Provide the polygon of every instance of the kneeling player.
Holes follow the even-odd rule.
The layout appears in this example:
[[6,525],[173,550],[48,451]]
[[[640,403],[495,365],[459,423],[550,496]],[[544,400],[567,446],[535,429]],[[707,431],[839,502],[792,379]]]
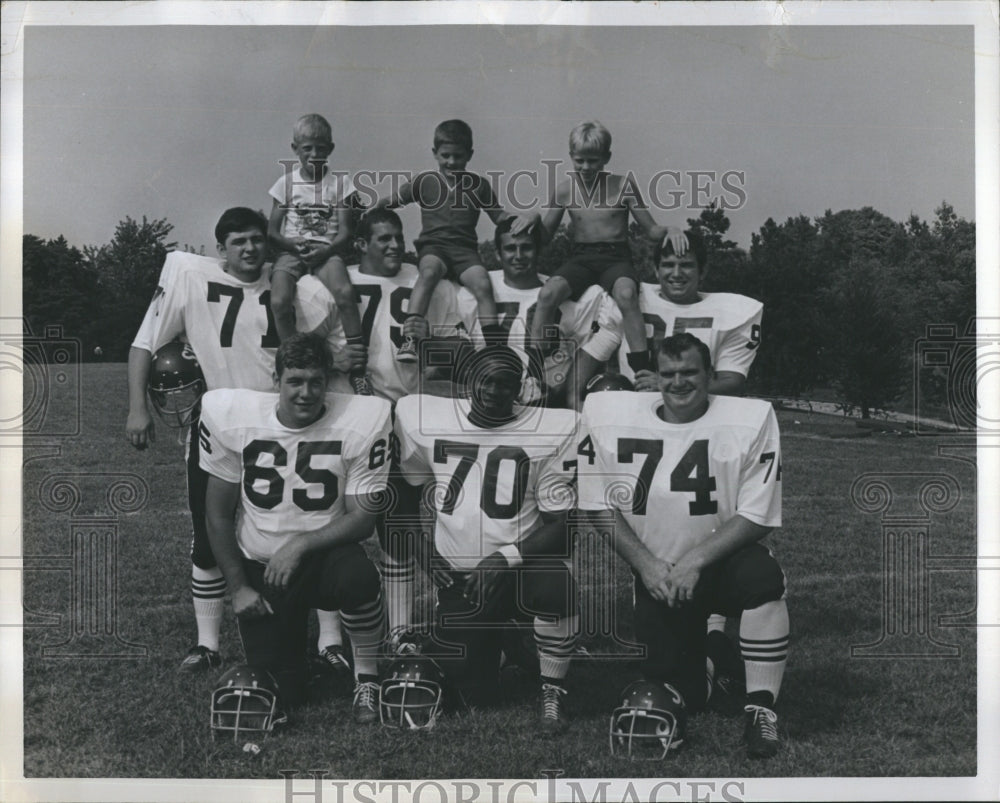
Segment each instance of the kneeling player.
[[711,612],[741,617],[740,642],[746,669],[745,737],[749,757],[769,757],[779,749],[774,710],[787,656],[788,623],[783,572],[769,551],[758,542],[780,523],[780,444],[776,419],[770,405],[761,401],[709,395],[708,386],[712,372],[708,348],[694,336],[684,332],[664,339],[658,353],[659,394],[631,394],[625,409],[622,394],[591,394],[584,404],[579,451],[580,507],[589,510],[609,510],[613,512],[615,549],[632,568],[635,579],[635,630],[647,653],[642,670],[646,680],[668,683],[680,692],[689,711],[697,711],[706,704],[705,622]]
[[469,401],[419,395],[404,397],[397,403],[395,428],[400,441],[401,469],[412,484],[436,481],[433,503],[437,516],[433,545],[447,563],[450,585],[439,588],[434,640],[440,645],[452,645],[451,655],[442,655],[441,666],[471,705],[491,703],[498,695],[503,623],[514,617],[533,624],[541,675],[541,728],[548,734],[565,730],[564,682],[579,632],[577,589],[568,568],[566,513],[574,507],[574,450],[577,416],[573,411],[514,406],[522,387],[522,360],[508,346],[491,346],[473,355],[465,376],[472,395]]
[[333,365],[323,339],[315,335],[294,335],[280,345],[274,362],[278,394],[241,390],[212,390],[203,397],[199,433],[202,467],[209,473],[206,518],[211,546],[229,586],[248,663],[274,674],[286,704],[295,705],[305,699],[308,613],[311,608],[340,611],[354,651],[355,690],[354,714],[359,723],[377,720],[377,652],[385,632],[379,574],[359,543],[373,533],[379,498],[386,486],[390,404],[377,398],[324,393]]

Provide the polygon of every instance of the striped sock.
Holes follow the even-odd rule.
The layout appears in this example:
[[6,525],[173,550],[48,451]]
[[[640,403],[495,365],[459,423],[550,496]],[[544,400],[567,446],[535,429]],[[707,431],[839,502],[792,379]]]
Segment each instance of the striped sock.
[[757,608],[743,612],[740,627],[740,646],[746,669],[746,687],[748,695],[758,692],[768,692],[777,700],[786,664],[789,639],[789,620],[786,603],[783,599],[766,603]]
[[540,674],[544,677],[560,680],[565,678],[579,637],[580,616],[574,615],[553,620],[534,617],[534,635],[539,657]]
[[198,644],[214,651],[219,650],[219,638],[224,608],[224,600],[226,589],[226,583],[219,568],[205,569],[192,565],[191,587],[198,637]]
[[409,557],[399,560],[382,551],[380,563],[384,584],[386,605],[390,631],[394,630],[398,627],[409,628],[413,623],[413,604],[415,580],[415,561]]
[[380,593],[375,600],[350,611],[341,610],[343,624],[351,641],[353,651],[355,676],[378,674],[377,660],[385,634],[385,612],[382,597]]

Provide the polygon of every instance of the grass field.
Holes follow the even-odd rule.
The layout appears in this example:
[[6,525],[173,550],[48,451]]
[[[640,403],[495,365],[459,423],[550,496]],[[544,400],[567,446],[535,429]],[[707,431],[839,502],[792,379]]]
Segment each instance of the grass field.
[[[958,568],[929,575],[930,637],[958,648],[957,658],[864,658],[851,656],[851,646],[877,642],[881,631],[883,586],[882,526],[878,514],[861,512],[851,501],[850,486],[861,474],[932,472],[953,476],[962,494],[955,508],[931,517],[929,555],[976,555],[976,478],[973,464],[937,455],[938,440],[861,431],[846,419],[802,413],[778,413],[783,437],[784,526],[767,540],[786,571],[792,630],[790,658],[778,710],[784,743],[778,756],[766,762],[749,763],[739,742],[741,721],[707,713],[690,721],[688,749],[668,762],[629,762],[609,756],[607,726],[618,690],[638,674],[622,657],[578,662],[569,677],[573,729],[563,738],[547,741],[535,735],[536,704],[531,684],[514,672],[507,676],[510,703],[499,710],[446,718],[430,733],[403,733],[352,725],[349,699],[328,692],[296,717],[292,727],[268,740],[261,755],[252,759],[228,743],[212,743],[208,722],[209,696],[216,678],[180,676],[175,669],[194,634],[189,592],[188,527],[181,448],[163,426],[151,451],[134,452],[125,439],[125,365],[87,365],[82,372],[83,419],[80,434],[63,439],[58,457],[26,448],[24,478],[25,621],[24,642],[24,773],[26,777],[187,778],[278,778],[281,769],[326,768],[332,778],[537,778],[547,768],[580,778],[653,777],[960,776],[976,774],[976,630],[965,627],[939,627],[938,616],[967,612],[976,606],[975,572]],[[98,514],[106,505],[100,473],[137,474],[149,487],[143,508],[106,525],[76,522],[86,531],[117,525],[118,631],[123,640],[146,647],[146,657],[120,659],[43,657],[43,648],[67,640],[73,595],[69,564],[45,556],[69,555],[74,522],[69,512],[48,510],[38,501],[56,473],[75,473],[83,489],[76,515]],[[223,652],[230,663],[240,657],[230,613],[223,628]],[[625,612],[630,592],[618,565],[616,596]],[[914,507],[913,489],[900,491],[893,504]],[[585,644],[593,652],[611,651],[610,641],[595,639]],[[619,633],[629,634],[628,616],[620,617]]]

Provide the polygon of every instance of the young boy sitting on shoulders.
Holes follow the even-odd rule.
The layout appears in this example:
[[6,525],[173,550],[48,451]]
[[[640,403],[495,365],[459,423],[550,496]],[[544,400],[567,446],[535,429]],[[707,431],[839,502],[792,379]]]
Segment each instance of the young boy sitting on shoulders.
[[[497,309],[489,276],[479,257],[476,228],[481,210],[485,212],[496,225],[513,216],[503,210],[486,179],[465,169],[473,153],[471,128],[463,120],[448,120],[438,125],[434,132],[432,152],[438,165],[438,170],[419,173],[412,181],[406,183],[392,196],[379,199],[377,206],[396,207],[415,202],[421,207],[422,231],[416,242],[419,274],[409,302],[407,323],[403,331],[403,343],[397,353],[397,359],[402,362],[417,361],[417,343],[421,329],[420,320],[425,316],[437,283],[443,278],[456,279],[475,296],[479,318],[487,343],[502,342],[507,333],[498,325]],[[515,218],[512,233],[520,233],[532,224],[531,218]]]
[[576,300],[589,287],[598,283],[612,296],[622,312],[624,332],[629,351],[626,359],[634,371],[651,369],[644,323],[638,304],[638,277],[633,266],[628,239],[628,221],[630,213],[649,239],[655,241],[669,240],[677,254],[683,254],[688,244],[681,228],[658,225],[649,212],[633,178],[609,173],[604,169],[611,157],[611,133],[596,120],[577,125],[569,135],[570,155],[575,170],[557,185],[541,223],[544,235],[550,239],[555,233],[564,213],[568,210],[572,224],[573,240],[569,259],[551,276],[540,291],[531,331],[531,339],[544,352],[556,346],[549,334],[556,311],[566,299]]
[[[280,177],[269,191],[273,201],[268,227],[269,240],[280,252],[273,265],[271,283],[271,306],[278,335],[282,342],[296,332],[293,308],[297,280],[311,271],[329,290],[337,306],[348,343],[352,345],[364,345],[360,315],[342,254],[349,250],[351,238],[351,209],[348,199],[355,189],[345,175],[329,173],[327,161],[334,148],[331,125],[319,114],[307,114],[297,120],[293,129],[292,149],[300,163]],[[351,384],[357,394],[371,396],[363,365],[351,372]]]

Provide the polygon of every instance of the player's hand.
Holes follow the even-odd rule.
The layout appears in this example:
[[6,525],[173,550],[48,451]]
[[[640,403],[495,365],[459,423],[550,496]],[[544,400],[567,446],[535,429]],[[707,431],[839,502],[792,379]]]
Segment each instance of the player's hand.
[[531,215],[519,215],[514,217],[510,229],[510,235],[516,236],[529,231],[536,225],[540,224],[541,220],[539,215],[536,213]]
[[666,226],[667,232],[663,240],[664,247],[669,242],[673,249],[674,254],[678,256],[682,256],[687,252],[689,245],[688,240],[683,230],[676,226]]
[[361,369],[366,365],[367,359],[367,349],[365,345],[361,344],[348,344],[333,355],[334,368],[341,373],[348,373],[355,369]]
[[659,391],[659,379],[657,374],[653,371],[644,369],[635,373],[634,383],[636,391]]
[[145,449],[149,444],[155,441],[155,428],[153,420],[147,409],[143,408],[141,411],[129,412],[126,423],[126,434],[129,441],[134,448],[141,450]]
[[264,580],[268,585],[280,590],[285,589],[299,566],[305,553],[304,545],[300,539],[293,537],[284,543],[269,560],[264,573]]
[[482,610],[488,610],[502,584],[504,571],[509,567],[505,556],[498,552],[494,552],[482,559],[474,570],[470,574],[465,584],[464,595],[467,601],[476,606],[480,599]]
[[404,337],[408,337],[412,336],[418,340],[425,340],[429,335],[429,325],[427,319],[421,315],[410,315],[404,322],[402,329],[402,333]]
[[694,599],[695,588],[700,578],[701,568],[687,553],[671,568],[667,583],[668,592],[666,602],[671,607],[677,607]]
[[671,574],[671,565],[665,561],[654,558],[651,562],[643,566],[639,571],[641,581],[654,600],[664,602],[668,600],[669,592],[668,582]]
[[238,616],[253,618],[261,617],[266,615],[273,614],[273,610],[265,598],[258,592],[250,586],[244,586],[232,592],[232,602],[234,613]]

